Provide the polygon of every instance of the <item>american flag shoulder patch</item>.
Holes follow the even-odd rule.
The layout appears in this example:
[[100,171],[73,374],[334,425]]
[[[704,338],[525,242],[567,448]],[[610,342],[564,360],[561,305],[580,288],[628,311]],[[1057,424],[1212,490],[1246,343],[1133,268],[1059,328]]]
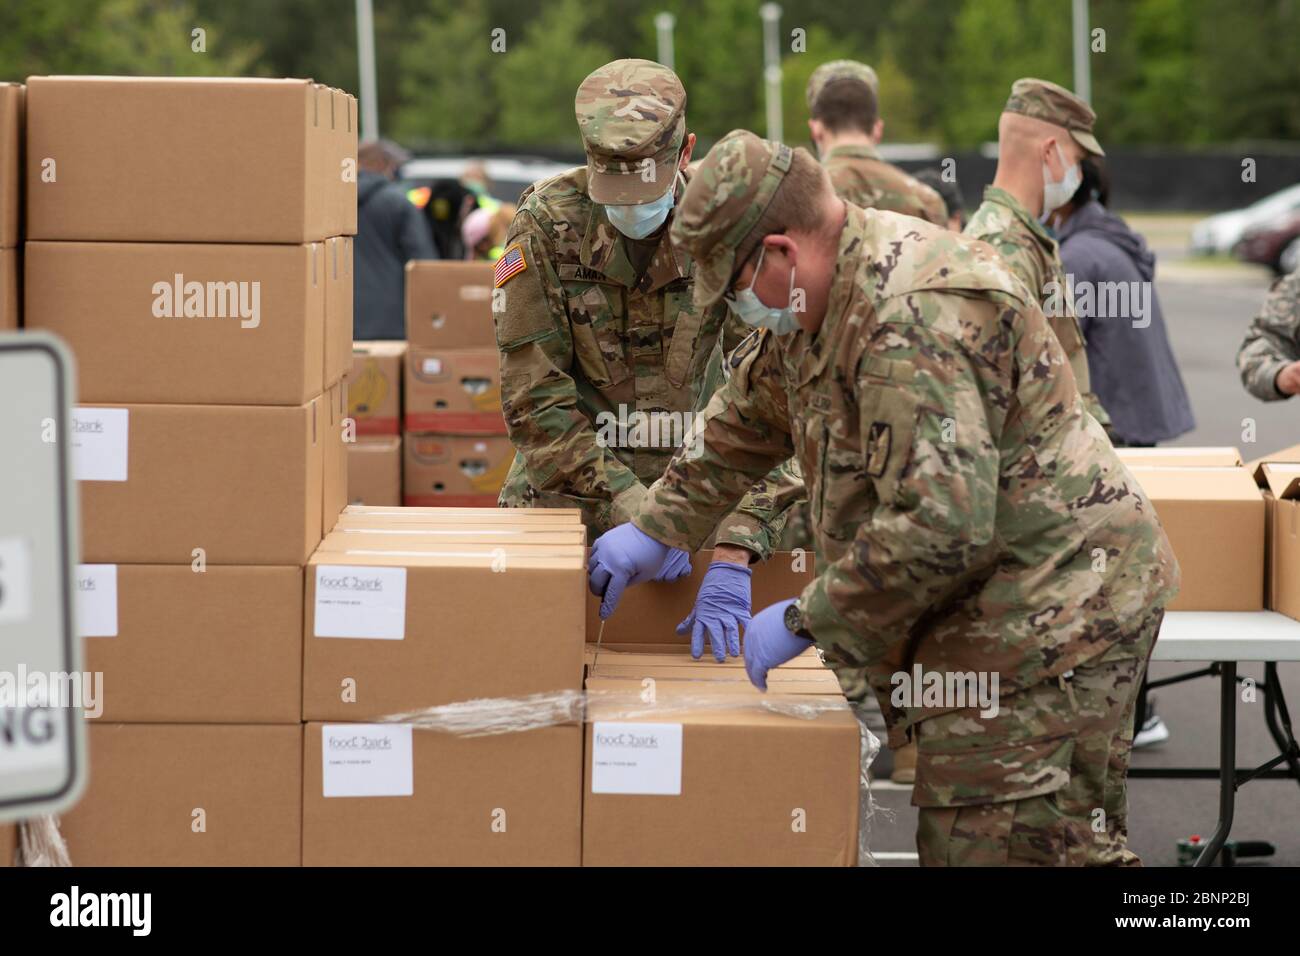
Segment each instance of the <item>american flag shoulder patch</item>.
[[507,281],[527,268],[527,262],[521,244],[516,243],[508,247],[497,262],[494,271],[494,287],[499,288]]

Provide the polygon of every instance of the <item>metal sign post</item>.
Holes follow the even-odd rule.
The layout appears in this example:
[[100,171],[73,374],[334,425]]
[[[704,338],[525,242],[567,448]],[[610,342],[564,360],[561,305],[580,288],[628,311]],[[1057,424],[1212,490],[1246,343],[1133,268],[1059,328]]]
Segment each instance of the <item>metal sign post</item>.
[[84,787],[87,771],[82,706],[83,694],[82,649],[75,625],[75,578],[79,538],[70,431],[74,370],[70,355],[56,338],[38,333],[0,335],[0,822],[63,810],[75,802]]

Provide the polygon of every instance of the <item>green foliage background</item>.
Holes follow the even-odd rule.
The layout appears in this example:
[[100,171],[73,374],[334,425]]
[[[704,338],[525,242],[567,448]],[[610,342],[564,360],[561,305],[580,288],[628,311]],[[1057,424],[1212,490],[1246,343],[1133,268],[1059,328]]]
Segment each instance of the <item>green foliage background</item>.
[[[575,153],[577,145],[571,97],[587,72],[614,56],[656,56],[654,13],[674,12],[676,67],[688,91],[688,123],[706,144],[738,125],[764,130],[760,0],[374,0],[382,133],[425,150],[510,149]],[[966,148],[994,138],[998,113],[1013,79],[1030,74],[1072,84],[1070,0],[808,0],[782,3],[783,101],[787,142],[806,142],[804,83],[818,62],[847,55],[873,63],[881,77],[886,138]],[[1104,30],[1105,51],[1092,54],[1093,98],[1105,143],[1201,146],[1233,141],[1300,141],[1300,0],[1091,0],[1091,27]],[[357,91],[354,0],[9,0],[0,6],[0,81],[39,73],[305,76]],[[206,30],[206,53],[191,52],[191,30]],[[805,30],[807,52],[791,52],[791,30]],[[504,29],[505,52],[492,51],[492,32]]]

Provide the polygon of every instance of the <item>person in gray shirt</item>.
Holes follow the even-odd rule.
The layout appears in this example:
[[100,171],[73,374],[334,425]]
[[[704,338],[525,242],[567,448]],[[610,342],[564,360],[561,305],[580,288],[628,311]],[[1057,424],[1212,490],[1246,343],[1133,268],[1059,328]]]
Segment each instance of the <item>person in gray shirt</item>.
[[1101,160],[1090,156],[1082,161],[1082,181],[1071,200],[1053,215],[1064,269],[1073,291],[1075,308],[1084,337],[1092,387],[1112,419],[1111,437],[1116,445],[1149,446],[1170,440],[1196,427],[1190,401],[1170,345],[1154,281],[1155,257],[1143,238],[1108,208],[1109,186]]

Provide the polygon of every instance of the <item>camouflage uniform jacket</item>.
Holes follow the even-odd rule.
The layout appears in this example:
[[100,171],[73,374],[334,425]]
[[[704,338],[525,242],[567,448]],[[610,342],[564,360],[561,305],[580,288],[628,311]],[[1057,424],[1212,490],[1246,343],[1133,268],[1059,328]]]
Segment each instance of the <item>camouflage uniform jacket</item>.
[[1035,685],[1107,650],[1177,593],[1177,565],[1154,509],[1093,418],[1085,414],[1067,360],[1036,302],[987,246],[907,217],[849,206],[824,323],[816,335],[763,336],[735,350],[731,377],[706,410],[701,457],[677,460],[653,487],[634,522],[663,542],[686,548],[701,539],[753,479],[796,449],[808,489],[818,553],[818,575],[800,597],[804,624],[835,669],[850,700],[874,689],[896,743],[908,725],[953,709],[891,706],[891,676],[919,664],[926,673],[997,673],[1001,696]]
[[[526,189],[506,240],[506,249],[519,245],[527,266],[496,289],[494,315],[501,367],[503,412],[511,439],[518,451],[500,495],[500,505],[579,507],[593,536],[629,519],[644,495],[646,486],[662,474],[674,451],[669,418],[660,418],[637,434],[635,413],[677,412],[682,425],[689,425],[723,380],[722,348],[737,344],[747,330],[728,318],[724,304],[702,311],[693,304],[692,262],[686,252],[673,246],[666,229],[643,276],[637,276],[626,241],[587,194],[584,166]],[[799,481],[784,468],[759,481],[718,530],[718,542],[746,546],[765,559],[775,547],[783,526],[783,512],[798,493]],[[626,427],[620,435],[615,429],[621,409]]]
[[1052,329],[1066,354],[1088,411],[1103,425],[1110,425],[1110,420],[1091,388],[1084,337],[1074,310],[1073,299],[1068,288],[1057,242],[1017,199],[1003,189],[990,187],[985,190],[984,200],[964,230],[964,234],[991,244],[1015,275],[1037,296]]
[[878,208],[914,216],[938,225],[943,225],[947,217],[946,205],[937,192],[881,158],[873,147],[863,144],[834,146],[821,161],[838,196],[863,208]]
[[1280,400],[1288,397],[1277,390],[1275,382],[1278,374],[1285,366],[1300,359],[1300,271],[1278,279],[1264,303],[1261,313],[1254,318],[1237,355],[1237,365],[1244,385],[1251,394],[1264,401]]

